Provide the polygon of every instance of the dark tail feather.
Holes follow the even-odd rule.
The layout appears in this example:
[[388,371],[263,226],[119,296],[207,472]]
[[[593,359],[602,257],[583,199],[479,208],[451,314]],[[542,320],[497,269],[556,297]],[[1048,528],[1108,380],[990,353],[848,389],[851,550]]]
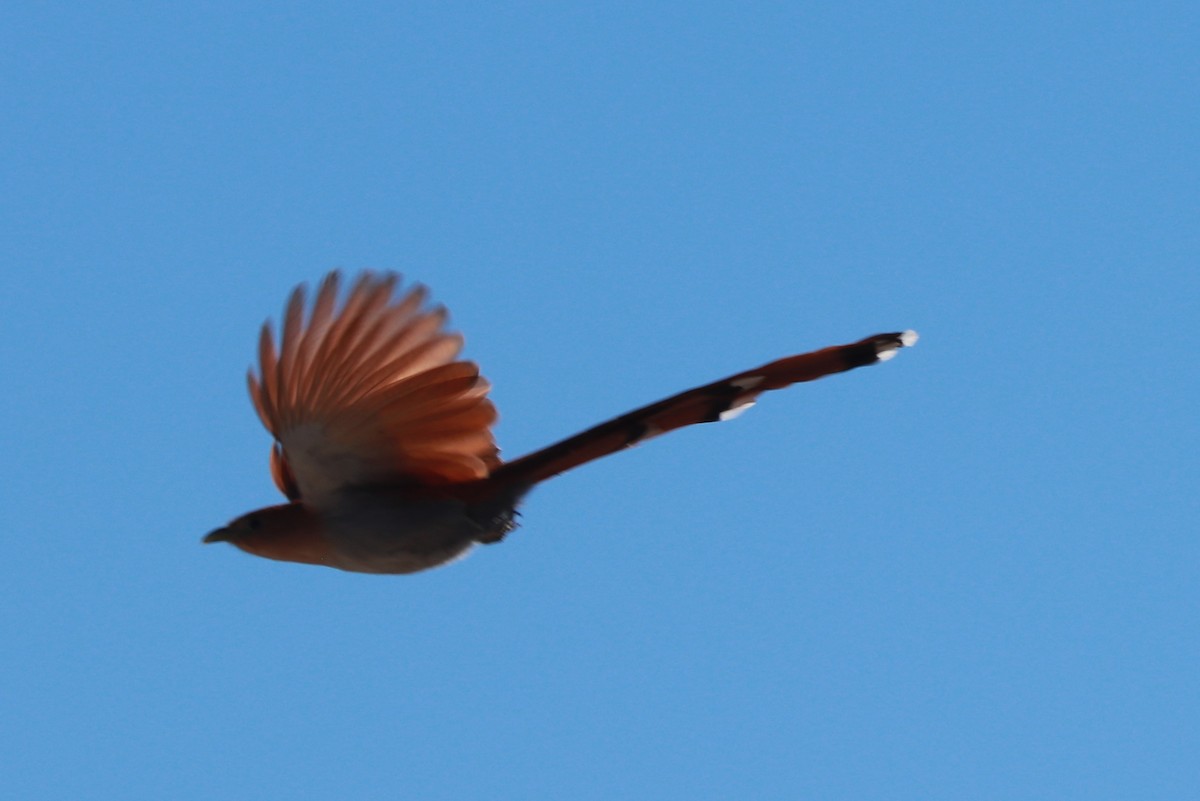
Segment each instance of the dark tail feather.
[[914,345],[918,336],[913,330],[872,336],[852,344],[830,347],[804,354],[784,358],[684,392],[625,414],[499,467],[483,482],[494,488],[498,486],[512,488],[519,495],[534,485],[575,467],[645,441],[655,436],[689,425],[730,419],[750,407],[761,393],[887,360],[893,357],[900,348]]

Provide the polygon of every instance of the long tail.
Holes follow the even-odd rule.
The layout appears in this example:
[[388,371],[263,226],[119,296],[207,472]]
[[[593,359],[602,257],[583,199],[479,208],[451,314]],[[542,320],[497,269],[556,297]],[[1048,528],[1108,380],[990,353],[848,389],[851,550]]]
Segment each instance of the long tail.
[[857,342],[784,358],[678,394],[607,421],[557,443],[500,466],[485,481],[493,487],[502,486],[523,490],[573,468],[675,429],[694,424],[730,419],[754,404],[758,394],[891,359],[900,348],[911,346],[917,341],[916,331],[906,331],[871,336]]

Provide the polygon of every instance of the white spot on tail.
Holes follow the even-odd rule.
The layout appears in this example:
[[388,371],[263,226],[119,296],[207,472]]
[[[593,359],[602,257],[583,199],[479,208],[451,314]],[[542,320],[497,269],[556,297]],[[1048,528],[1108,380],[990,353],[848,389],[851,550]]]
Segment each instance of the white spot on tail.
[[755,405],[755,400],[744,400],[739,405],[733,406],[719,414],[718,419],[722,421],[730,420],[736,418],[750,408]]
[[897,335],[897,341],[887,341],[877,345],[877,351],[876,355],[877,361],[883,362],[892,359],[901,347],[910,347],[918,341],[918,334],[912,330],[907,330]]

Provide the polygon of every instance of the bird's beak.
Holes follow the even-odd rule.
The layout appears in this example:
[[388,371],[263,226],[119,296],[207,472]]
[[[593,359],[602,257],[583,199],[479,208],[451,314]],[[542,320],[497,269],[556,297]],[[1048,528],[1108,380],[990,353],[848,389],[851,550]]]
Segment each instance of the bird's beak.
[[229,528],[219,528],[209,533],[203,538],[202,542],[206,544],[221,542],[228,542],[232,541],[233,533]]

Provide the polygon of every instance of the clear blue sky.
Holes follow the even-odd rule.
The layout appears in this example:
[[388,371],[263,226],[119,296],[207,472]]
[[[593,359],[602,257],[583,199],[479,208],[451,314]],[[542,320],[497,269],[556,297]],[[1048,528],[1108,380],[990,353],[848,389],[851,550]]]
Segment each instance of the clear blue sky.
[[[885,3],[371,4],[20,4],[1,13],[0,318],[6,428],[0,453],[0,796],[31,799],[1130,799],[1192,799],[1200,782],[1197,340],[1200,246],[1200,15],[1194,3]],[[411,577],[374,577],[258,560],[199,538],[238,513],[279,500],[267,474],[268,443],[243,388],[258,326],[298,283],[337,267],[395,269],[432,286],[495,387],[504,453],[515,456],[646,401],[790,353],[910,326],[921,344],[888,364],[770,396],[737,422],[691,428],[550,482],[529,498],[521,531],[451,567]]]

